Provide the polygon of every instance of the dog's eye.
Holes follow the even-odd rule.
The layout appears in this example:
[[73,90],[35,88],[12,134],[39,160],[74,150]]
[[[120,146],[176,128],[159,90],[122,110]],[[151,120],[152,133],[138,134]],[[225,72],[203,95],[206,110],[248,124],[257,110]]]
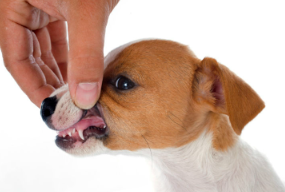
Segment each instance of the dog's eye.
[[115,87],[120,90],[127,90],[132,89],[135,85],[136,84],[129,79],[123,76],[119,76],[116,80],[115,83]]

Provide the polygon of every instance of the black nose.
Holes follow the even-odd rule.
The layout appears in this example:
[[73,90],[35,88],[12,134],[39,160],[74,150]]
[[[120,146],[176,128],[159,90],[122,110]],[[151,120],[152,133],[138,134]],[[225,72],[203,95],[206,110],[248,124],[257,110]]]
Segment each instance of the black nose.
[[41,107],[41,114],[43,121],[47,122],[50,118],[54,112],[57,104],[57,100],[56,96],[51,97],[47,98],[42,102]]

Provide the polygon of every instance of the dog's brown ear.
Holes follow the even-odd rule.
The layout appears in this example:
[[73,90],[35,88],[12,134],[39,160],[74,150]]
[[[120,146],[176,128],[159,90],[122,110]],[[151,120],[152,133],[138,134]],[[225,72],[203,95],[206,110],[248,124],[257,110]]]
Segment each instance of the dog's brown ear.
[[264,103],[253,89],[241,79],[232,72],[226,67],[218,63],[215,59],[209,58],[204,58],[200,63],[195,73],[195,78],[193,84],[194,95],[194,99],[198,102],[202,102],[206,103],[210,106],[210,110],[217,113],[222,113],[228,115],[232,126],[235,132],[240,135],[242,130],[244,126],[256,116],[265,107]]

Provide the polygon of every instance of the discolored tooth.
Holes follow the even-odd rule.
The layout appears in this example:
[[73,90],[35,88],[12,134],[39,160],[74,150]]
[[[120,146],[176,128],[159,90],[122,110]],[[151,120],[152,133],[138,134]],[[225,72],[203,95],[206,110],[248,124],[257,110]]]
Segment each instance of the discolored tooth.
[[77,130],[79,135],[82,140],[84,140],[83,131],[81,130]]
[[71,138],[72,134],[70,131],[68,134]]

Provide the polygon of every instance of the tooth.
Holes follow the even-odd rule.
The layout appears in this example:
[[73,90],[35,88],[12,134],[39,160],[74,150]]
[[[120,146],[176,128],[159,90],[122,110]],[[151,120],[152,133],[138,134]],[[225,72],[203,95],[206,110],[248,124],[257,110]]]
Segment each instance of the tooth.
[[83,131],[81,130],[77,130],[79,135],[82,140],[84,140]]
[[75,127],[72,132],[73,135],[75,132]]
[[71,138],[72,133],[70,132],[68,134]]
[[63,134],[63,138],[64,137],[67,135]]
[[106,127],[106,125],[104,125],[103,129],[107,128]]

